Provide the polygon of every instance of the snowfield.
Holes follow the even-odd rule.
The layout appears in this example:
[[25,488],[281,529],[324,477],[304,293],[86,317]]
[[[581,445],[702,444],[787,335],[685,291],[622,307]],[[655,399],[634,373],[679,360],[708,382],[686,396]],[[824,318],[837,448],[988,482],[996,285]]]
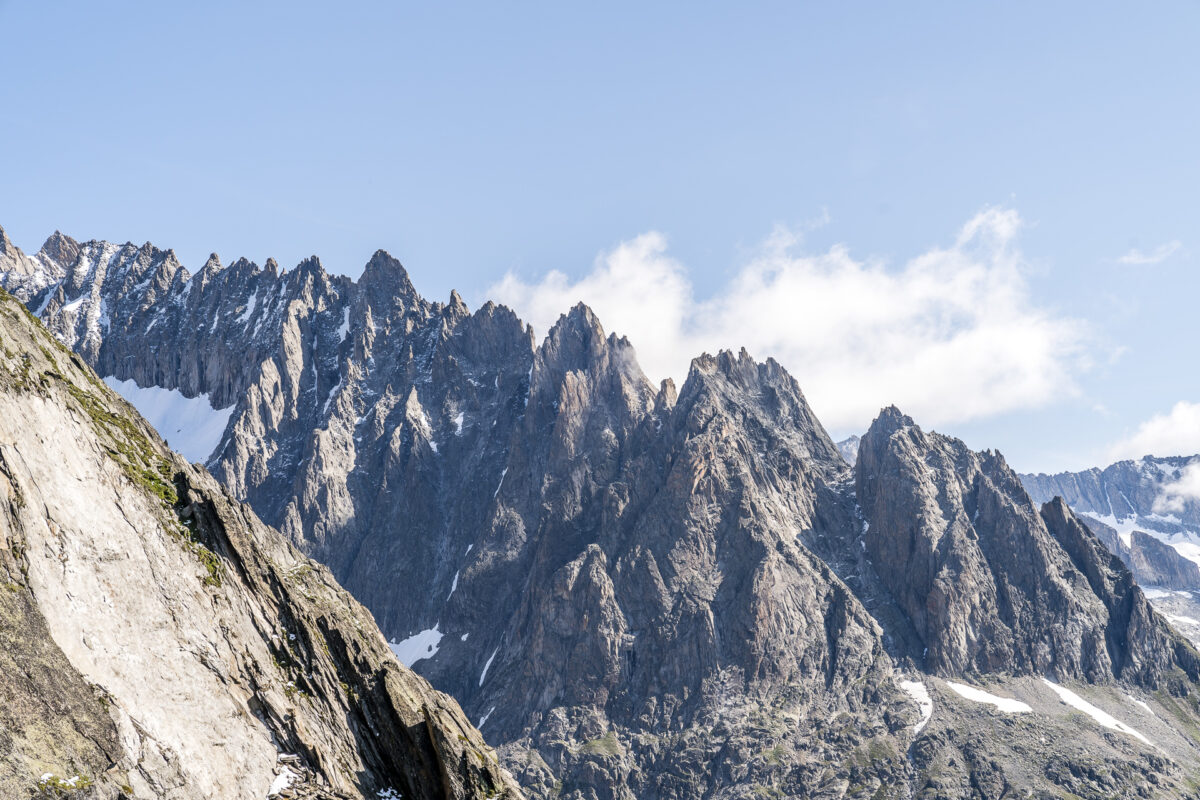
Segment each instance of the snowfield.
[[133,380],[119,380],[112,376],[104,378],[104,382],[136,408],[169,444],[176,451],[193,463],[206,463],[220,442],[234,407],[214,409],[207,394],[190,399],[179,391],[157,387],[141,387]]

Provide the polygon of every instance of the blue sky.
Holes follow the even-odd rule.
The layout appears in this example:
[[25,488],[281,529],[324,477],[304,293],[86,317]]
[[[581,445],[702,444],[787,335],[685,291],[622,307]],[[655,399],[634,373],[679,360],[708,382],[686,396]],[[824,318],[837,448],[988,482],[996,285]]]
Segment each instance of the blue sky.
[[[423,294],[443,299],[456,287],[474,304],[500,292],[540,323],[539,305],[592,291],[648,353],[655,343],[741,346],[784,360],[838,436],[865,427],[862,410],[901,394],[920,421],[1003,453],[1021,470],[1079,467],[1146,448],[1165,454],[1200,451],[1200,375],[1194,356],[1200,173],[1200,67],[1194,41],[1200,18],[1196,3],[726,4],[354,4],[354,11],[317,3],[183,4],[0,2],[0,153],[4,153],[0,222],[19,246],[32,251],[56,227],[78,238],[154,241],[197,268],[209,252],[291,264],[315,252],[329,269],[354,275],[377,247],[401,257]],[[809,317],[795,331],[755,329],[763,273],[770,298],[815,279],[827,291],[816,307],[854,306],[847,289],[870,285],[913,305],[887,325],[865,325],[863,312]],[[613,259],[672,288],[682,331],[665,334],[619,306],[636,302],[642,318],[660,315],[658,291],[627,300],[610,286]],[[890,381],[922,373],[882,344],[934,348],[920,363],[971,373],[961,386],[920,392]],[[942,275],[974,270],[981,279],[952,298],[921,289],[921,257],[934,252]],[[1005,227],[1001,243],[962,240],[963,228],[982,214]],[[1040,335],[1024,366],[1016,343],[1003,353],[1005,330]],[[975,375],[968,362],[1008,364],[1016,390],[997,372]],[[657,363],[675,364],[681,353],[663,351]]]

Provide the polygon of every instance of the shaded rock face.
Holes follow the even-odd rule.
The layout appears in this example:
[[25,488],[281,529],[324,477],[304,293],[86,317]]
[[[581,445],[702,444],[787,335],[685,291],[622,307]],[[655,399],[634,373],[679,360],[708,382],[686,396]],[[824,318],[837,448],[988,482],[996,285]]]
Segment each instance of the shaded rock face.
[[1156,624],[1150,603],[1134,583],[1133,577],[1118,558],[1106,549],[1084,524],[1077,520],[1061,497],[1042,506],[1041,515],[1048,531],[1063,548],[1076,568],[1085,576],[1092,591],[1105,607],[1105,645],[1113,674],[1140,685],[1157,686],[1178,666],[1193,682],[1200,679],[1200,659],[1172,630]]
[[886,409],[863,438],[856,468],[857,493],[864,521],[864,544],[884,584],[911,620],[923,650],[911,655],[929,671],[948,676],[967,673],[1012,672],[1101,681],[1116,676],[1154,687],[1174,665],[1174,652],[1164,641],[1133,634],[1145,652],[1111,651],[1112,625],[1122,630],[1144,619],[1111,598],[1110,583],[1088,575],[1100,569],[1091,563],[1103,557],[1105,570],[1119,572],[1148,622],[1149,605],[1127,575],[1089,531],[1074,520],[1061,502],[1054,505],[1053,530],[1031,503],[1018,478],[997,453],[973,453],[959,441],[923,431],[895,409]]
[[[422,300],[395,259],[377,252],[357,282],[325,275],[314,259],[291,271],[211,262],[195,277],[174,266],[164,292],[152,296],[135,248],[88,243],[59,280],[12,268],[1,278],[23,295],[60,337],[107,373],[236,405],[210,466],[230,490],[322,562],[370,609],[415,669],[462,703],[531,796],[580,798],[815,797],[997,797],[1015,787],[1100,793],[1109,774],[1157,781],[1166,796],[1184,796],[1187,771],[1172,761],[1146,766],[1136,745],[1102,738],[1030,753],[1027,737],[1069,738],[1072,724],[1031,675],[1181,698],[1195,697],[1194,653],[1152,612],[1120,563],[1110,563],[1086,527],[1037,509],[1001,457],[922,430],[894,409],[885,410],[861,441],[854,469],[810,410],[798,385],[778,364],[731,351],[696,358],[683,385],[650,386],[628,341],[608,334],[584,305],[568,311],[541,342],[509,310],[489,304],[472,313],[455,293],[445,305]],[[1008,688],[1042,704],[1016,736],[1008,718],[973,715],[941,678],[979,682],[1022,679]],[[1185,761],[1197,752],[1191,736],[1164,728],[1159,745]],[[1107,761],[1088,775],[1064,774],[1061,759],[1100,752]],[[904,681],[920,682],[933,697],[933,719],[916,734],[921,713]],[[90,328],[82,309],[122,305],[126,312]],[[1185,698],[1180,719],[1196,717]]]
[[7,294],[0,291],[0,636],[0,656],[0,795],[5,797],[262,798],[273,788],[304,797],[371,798],[391,792],[422,798],[520,797],[520,792],[456,704],[394,660],[369,613],[336,584],[328,570],[308,560],[222,490],[205,471],[182,462],[135,413]]

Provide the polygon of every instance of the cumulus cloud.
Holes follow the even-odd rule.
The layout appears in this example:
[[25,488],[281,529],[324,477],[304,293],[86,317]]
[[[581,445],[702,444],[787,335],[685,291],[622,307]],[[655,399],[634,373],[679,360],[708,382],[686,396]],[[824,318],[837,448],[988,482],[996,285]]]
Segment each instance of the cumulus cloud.
[[1191,455],[1200,453],[1200,403],[1177,402],[1169,413],[1156,415],[1140,424],[1133,434],[1112,446],[1109,454],[1112,459],[1136,458],[1146,455],[1166,456],[1179,455]]
[[668,255],[665,236],[647,232],[598,257],[590,273],[575,281],[556,271],[531,284],[511,274],[490,289],[490,296],[513,307],[543,335],[562,312],[580,300],[590,304],[606,328],[631,338],[648,377],[684,379],[692,356],[745,346],[756,358],[775,357],[797,378],[824,423],[838,430],[863,430],[883,405],[894,403],[927,425],[943,425],[1046,404],[1075,393],[1086,331],[1080,321],[1057,316],[1031,299],[1016,238],[1021,222],[1015,210],[987,209],[966,222],[950,246],[933,249],[897,267],[855,259],[843,245],[815,255],[801,253],[801,236],[778,229],[720,291],[706,299],[696,299],[686,268]]
[[1182,243],[1177,239],[1158,246],[1150,252],[1144,252],[1136,248],[1132,248],[1118,259],[1118,263],[1130,265],[1152,265],[1160,263],[1172,256],[1182,248]]
[[1187,503],[1200,501],[1200,461],[1192,461],[1182,469],[1177,479],[1165,485],[1161,488],[1159,497],[1155,500],[1154,509],[1160,513],[1178,513],[1184,511]]

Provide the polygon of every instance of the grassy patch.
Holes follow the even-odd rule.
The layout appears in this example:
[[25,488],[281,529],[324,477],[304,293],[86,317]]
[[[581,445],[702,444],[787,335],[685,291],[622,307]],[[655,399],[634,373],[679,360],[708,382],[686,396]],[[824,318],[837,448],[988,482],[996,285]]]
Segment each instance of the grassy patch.
[[75,793],[84,791],[92,786],[92,779],[85,775],[76,774],[66,778],[51,773],[47,773],[39,778],[35,786],[34,798],[45,799],[56,799],[69,797]]
[[65,388],[92,421],[95,430],[105,445],[109,454],[132,481],[160,499],[169,508],[179,501],[171,480],[172,470],[170,461],[158,453],[145,433],[127,416],[113,412],[100,398],[68,381],[63,381]]
[[617,757],[623,755],[623,749],[614,731],[611,730],[602,737],[588,741],[582,744],[580,748],[581,752],[589,754],[602,755]]

